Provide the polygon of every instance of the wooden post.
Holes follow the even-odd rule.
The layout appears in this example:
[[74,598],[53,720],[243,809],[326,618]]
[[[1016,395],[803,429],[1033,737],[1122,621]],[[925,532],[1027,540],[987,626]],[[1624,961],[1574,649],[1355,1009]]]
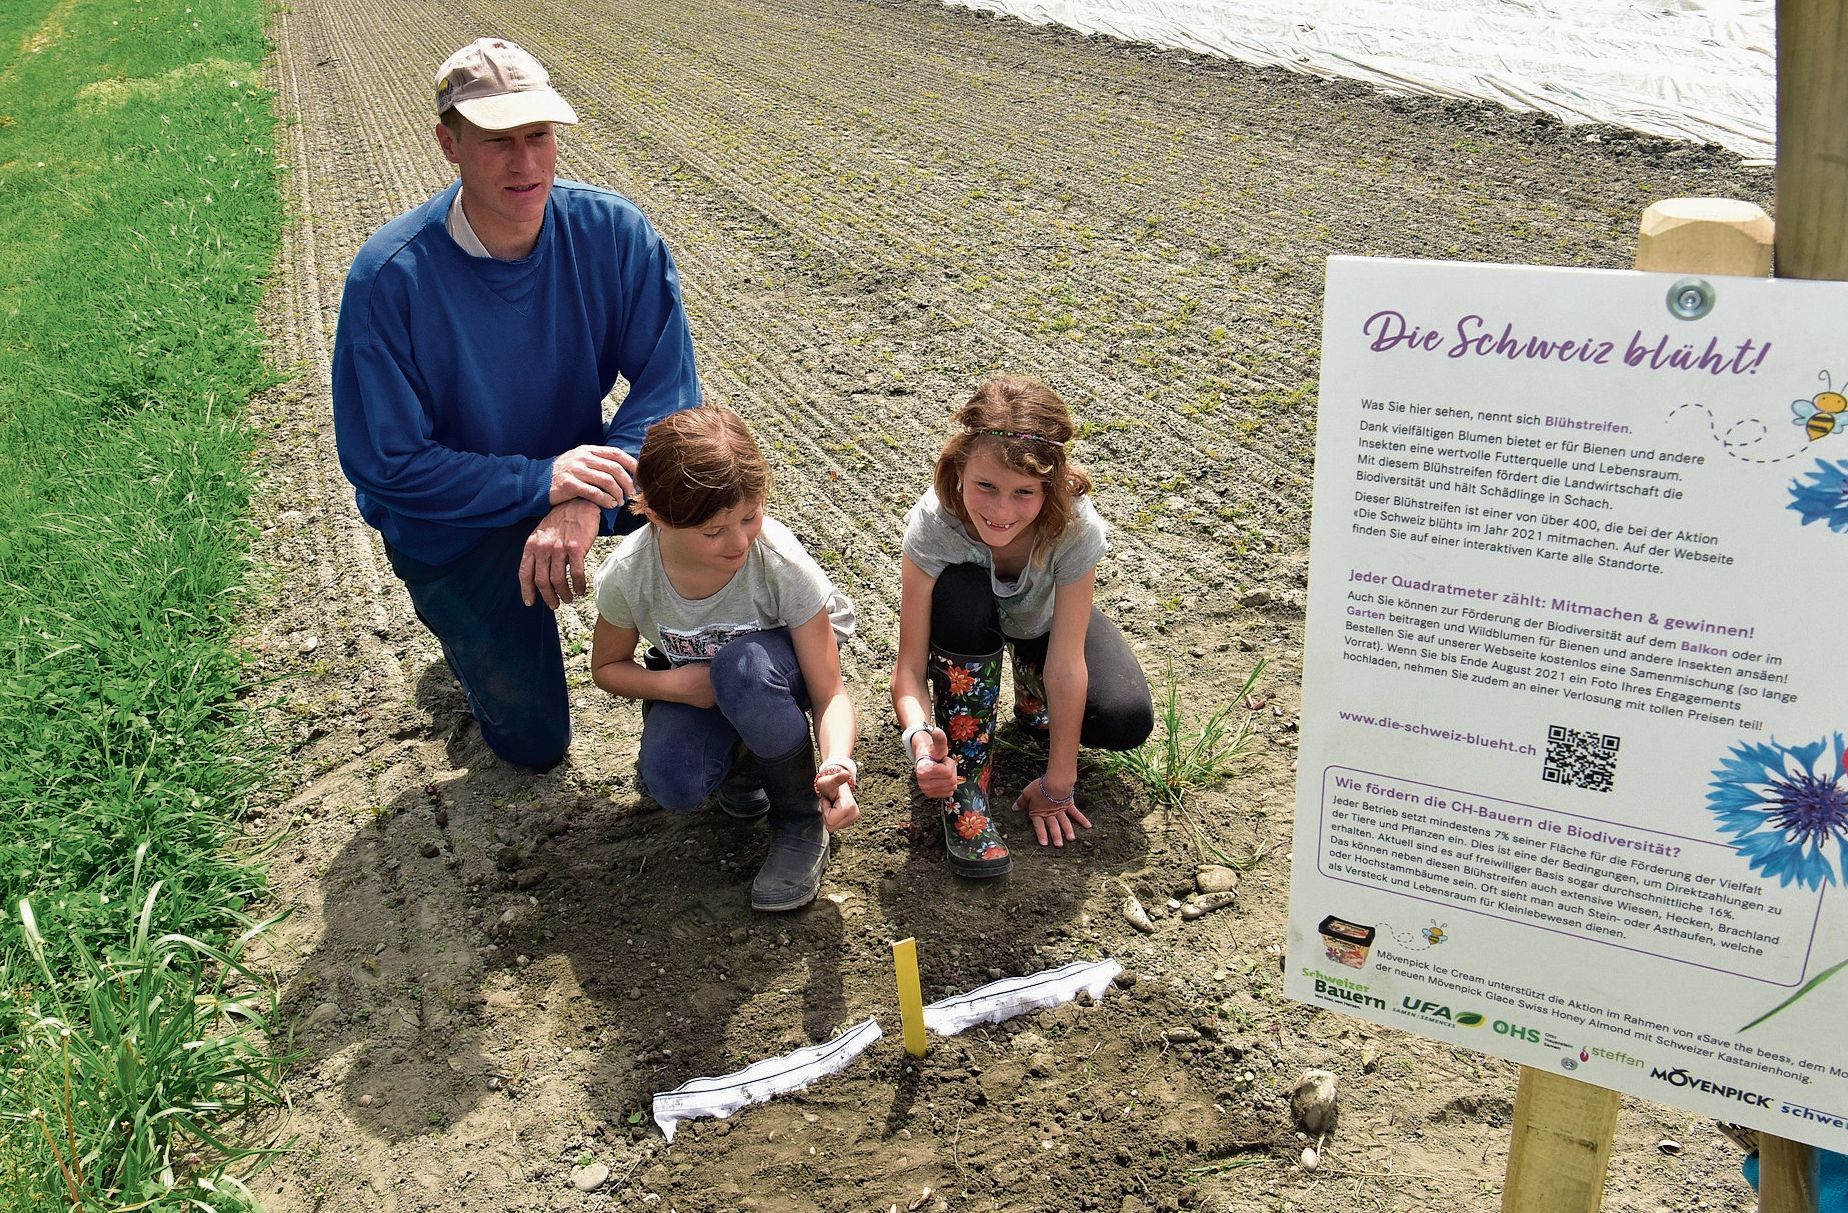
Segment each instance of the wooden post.
[[[1777,0],[1777,183],[1776,273],[1781,278],[1848,280],[1848,105],[1848,73],[1840,67],[1848,51],[1848,12],[1838,0]],[[1817,1155],[1809,1145],[1765,1136],[1760,1139],[1760,1213],[1815,1213],[1818,1207]]]
[[1815,1149],[1806,1144],[1761,1133],[1759,1156],[1760,1213],[1817,1213],[1819,1202],[1818,1158]]
[[[1617,1093],[1554,1073],[1523,1067],[1513,1117],[1513,1132],[1502,1203],[1503,1213],[1596,1213],[1601,1207],[1620,1098]],[[1773,232],[1770,218],[1756,205],[1727,199],[1683,198],[1653,203],[1642,216],[1635,266],[1641,270],[1721,276],[1766,276],[1771,269]]]
[[1848,72],[1841,67],[1848,52],[1848,10],[1837,0],[1777,0],[1777,73],[1776,264],[1779,277],[1837,280],[1848,279],[1848,112]]
[[1522,1067],[1513,1116],[1513,1133],[1502,1201],[1503,1213],[1597,1213],[1601,1206],[1620,1098],[1618,1093],[1546,1071]]
[[1763,210],[1754,204],[1721,198],[1679,198],[1653,203],[1642,215],[1635,265],[1638,270],[1763,277],[1771,272],[1773,245],[1773,223]]

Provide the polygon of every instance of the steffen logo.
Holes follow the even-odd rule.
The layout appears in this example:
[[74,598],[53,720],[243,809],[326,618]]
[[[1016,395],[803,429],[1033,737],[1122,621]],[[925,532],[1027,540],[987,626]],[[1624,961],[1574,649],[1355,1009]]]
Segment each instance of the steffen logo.
[[1461,1027],[1481,1027],[1487,1020],[1482,1013],[1471,1011],[1454,1011],[1446,1005],[1428,1000],[1409,996],[1402,998],[1399,1012],[1430,1021],[1444,1023]]

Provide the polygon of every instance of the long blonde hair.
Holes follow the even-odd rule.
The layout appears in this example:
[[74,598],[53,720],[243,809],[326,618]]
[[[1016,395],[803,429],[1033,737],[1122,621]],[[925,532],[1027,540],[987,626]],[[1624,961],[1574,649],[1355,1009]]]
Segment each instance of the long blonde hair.
[[950,419],[957,428],[937,458],[933,480],[940,505],[974,534],[975,528],[962,503],[962,476],[969,459],[978,452],[987,452],[1013,473],[1041,481],[1045,500],[1034,525],[1047,543],[1038,547],[1042,557],[1063,535],[1075,515],[1078,499],[1094,489],[1090,475],[1066,455],[1075,430],[1068,407],[1055,391],[1040,380],[1024,376],[1001,376],[983,383]]

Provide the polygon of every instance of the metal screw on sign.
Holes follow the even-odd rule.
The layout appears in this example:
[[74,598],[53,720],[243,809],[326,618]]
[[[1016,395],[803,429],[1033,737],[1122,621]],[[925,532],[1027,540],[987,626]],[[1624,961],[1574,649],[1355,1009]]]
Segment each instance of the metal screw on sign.
[[1710,284],[1703,279],[1688,278],[1677,281],[1671,286],[1667,297],[1668,309],[1676,317],[1683,320],[1694,320],[1702,318],[1712,310],[1715,300],[1715,294]]

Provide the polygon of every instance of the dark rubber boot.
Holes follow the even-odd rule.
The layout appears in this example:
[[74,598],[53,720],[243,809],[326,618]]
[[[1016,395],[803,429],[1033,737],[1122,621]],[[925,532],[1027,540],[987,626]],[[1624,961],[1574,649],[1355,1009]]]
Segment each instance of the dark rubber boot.
[[[658,671],[672,669],[671,661],[659,650],[650,645],[644,652],[641,664],[647,669]],[[635,784],[638,795],[650,796],[641,772],[639,754],[635,766]],[[644,724],[655,701],[647,699],[640,701],[640,711]]]
[[1043,667],[1023,657],[1018,646],[1011,642],[1007,646],[1011,658],[1015,695],[1013,711],[1015,722],[1020,729],[1038,740],[1045,741],[1049,734],[1049,721],[1044,683]]
[[927,661],[936,719],[948,739],[949,752],[963,781],[943,807],[943,824],[949,864],[957,874],[976,879],[1003,875],[1011,870],[1010,854],[991,817],[989,794],[992,765],[992,735],[999,695],[1002,652],[978,656],[956,655],[932,647]]
[[755,820],[764,816],[769,807],[769,798],[762,785],[756,757],[740,743],[734,753],[730,770],[717,789],[716,796],[721,811],[731,818],[742,820]]
[[808,904],[816,897],[828,856],[829,836],[822,818],[821,802],[814,790],[817,763],[806,738],[797,749],[777,759],[760,758],[757,765],[768,802],[770,850],[752,885],[752,908],[774,912],[794,910]]

